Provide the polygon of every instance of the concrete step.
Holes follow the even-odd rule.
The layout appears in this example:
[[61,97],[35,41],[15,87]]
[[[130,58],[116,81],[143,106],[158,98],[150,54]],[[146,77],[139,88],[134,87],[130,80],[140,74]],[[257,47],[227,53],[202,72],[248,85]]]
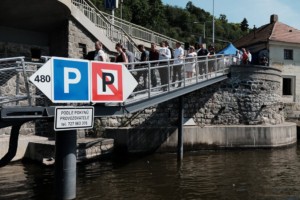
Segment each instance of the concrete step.
[[[14,161],[23,159],[27,159],[40,162],[46,165],[54,164],[55,160],[54,161],[55,155],[55,140],[50,140],[46,137],[34,136],[35,135],[26,136],[20,135],[18,142],[18,147],[16,155],[13,160]],[[108,155],[113,152],[114,144],[114,139],[98,138],[77,138],[77,161],[79,162],[86,161],[92,159],[100,158],[102,156]],[[0,135],[0,154],[1,158],[7,153],[9,146],[9,135]]]

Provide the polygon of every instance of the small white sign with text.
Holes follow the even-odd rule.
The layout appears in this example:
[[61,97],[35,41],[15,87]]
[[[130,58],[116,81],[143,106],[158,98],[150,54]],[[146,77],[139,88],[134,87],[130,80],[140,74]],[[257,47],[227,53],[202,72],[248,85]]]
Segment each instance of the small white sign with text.
[[55,107],[54,130],[57,131],[71,130],[80,129],[88,129],[93,128],[94,116],[94,107],[71,107],[65,106],[67,107]]

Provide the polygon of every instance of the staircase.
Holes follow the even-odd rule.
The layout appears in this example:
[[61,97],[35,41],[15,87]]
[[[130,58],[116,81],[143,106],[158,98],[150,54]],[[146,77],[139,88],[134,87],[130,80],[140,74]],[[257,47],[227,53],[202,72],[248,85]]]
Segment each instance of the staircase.
[[164,40],[168,41],[171,46],[175,46],[176,40],[164,35],[155,32],[151,30],[145,28],[126,21],[124,20],[108,14],[99,10],[88,0],[71,0],[72,4],[76,6],[78,10],[80,10],[96,27],[100,28],[105,35],[111,42],[115,43],[119,42],[128,47],[128,49],[136,54],[139,52],[137,48],[137,44],[143,44],[149,47],[151,42],[159,43]]

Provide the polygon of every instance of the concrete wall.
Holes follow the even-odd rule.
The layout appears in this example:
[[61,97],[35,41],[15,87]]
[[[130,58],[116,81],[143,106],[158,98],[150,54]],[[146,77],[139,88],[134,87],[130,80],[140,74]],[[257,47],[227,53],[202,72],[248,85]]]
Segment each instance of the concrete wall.
[[[203,127],[195,126],[185,126],[183,135],[184,151],[207,149],[234,148],[264,148],[281,147],[291,145],[297,143],[296,124],[294,123],[286,123],[276,125],[269,125],[259,126],[255,125],[243,126],[239,125],[223,126],[207,126]],[[156,151],[157,152],[175,152],[178,146],[177,131],[176,129],[169,127],[162,127],[160,128],[135,129],[127,128],[113,128],[107,129],[106,134],[107,137],[114,138],[115,142],[115,150],[126,151],[132,153],[143,153]]]
[[83,55],[80,48],[79,49],[79,44],[82,44],[86,46],[86,50],[87,52],[90,51],[95,50],[95,46],[94,44],[97,39],[93,36],[81,25],[75,20],[74,19],[70,19],[68,23],[69,28],[68,43],[68,56],[72,58],[83,58]]
[[[7,27],[0,27],[0,57],[26,56],[27,61],[31,59],[31,49],[37,49],[41,50],[41,56],[54,56],[76,58],[83,58],[83,53],[81,48],[79,48],[79,44],[85,45],[87,51],[91,51],[95,49],[94,43],[97,39],[90,34],[84,27],[73,18],[69,18],[71,19],[65,21],[64,25],[61,26],[49,32],[44,33],[40,32],[36,32],[19,29],[14,29]],[[5,37],[1,37],[1,34],[10,35]]]
[[[31,135],[29,136],[25,136],[21,135],[19,138],[18,142],[18,146],[17,150],[16,155],[13,159],[13,161],[19,160],[23,158],[30,142],[36,142],[47,141],[48,139],[44,137],[35,136]],[[9,141],[10,137],[7,135],[0,135],[0,158],[1,158],[8,152],[9,146]]]

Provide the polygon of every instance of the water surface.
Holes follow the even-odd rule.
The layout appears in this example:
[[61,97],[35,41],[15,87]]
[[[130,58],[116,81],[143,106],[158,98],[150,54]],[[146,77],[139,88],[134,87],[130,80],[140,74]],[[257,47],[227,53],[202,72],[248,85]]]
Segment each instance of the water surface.
[[[144,200],[175,199],[226,199],[231,200],[236,199],[240,200],[248,199],[293,200],[300,199],[300,145],[288,148],[278,149],[244,150],[216,151],[206,151],[185,153],[182,163],[178,164],[176,154],[156,154],[148,156],[129,158],[120,157],[78,165],[77,170],[77,199],[99,199],[103,200],[122,199]],[[0,199],[55,199],[54,188],[54,167],[45,167],[35,163],[25,163],[17,162],[0,169]]]

